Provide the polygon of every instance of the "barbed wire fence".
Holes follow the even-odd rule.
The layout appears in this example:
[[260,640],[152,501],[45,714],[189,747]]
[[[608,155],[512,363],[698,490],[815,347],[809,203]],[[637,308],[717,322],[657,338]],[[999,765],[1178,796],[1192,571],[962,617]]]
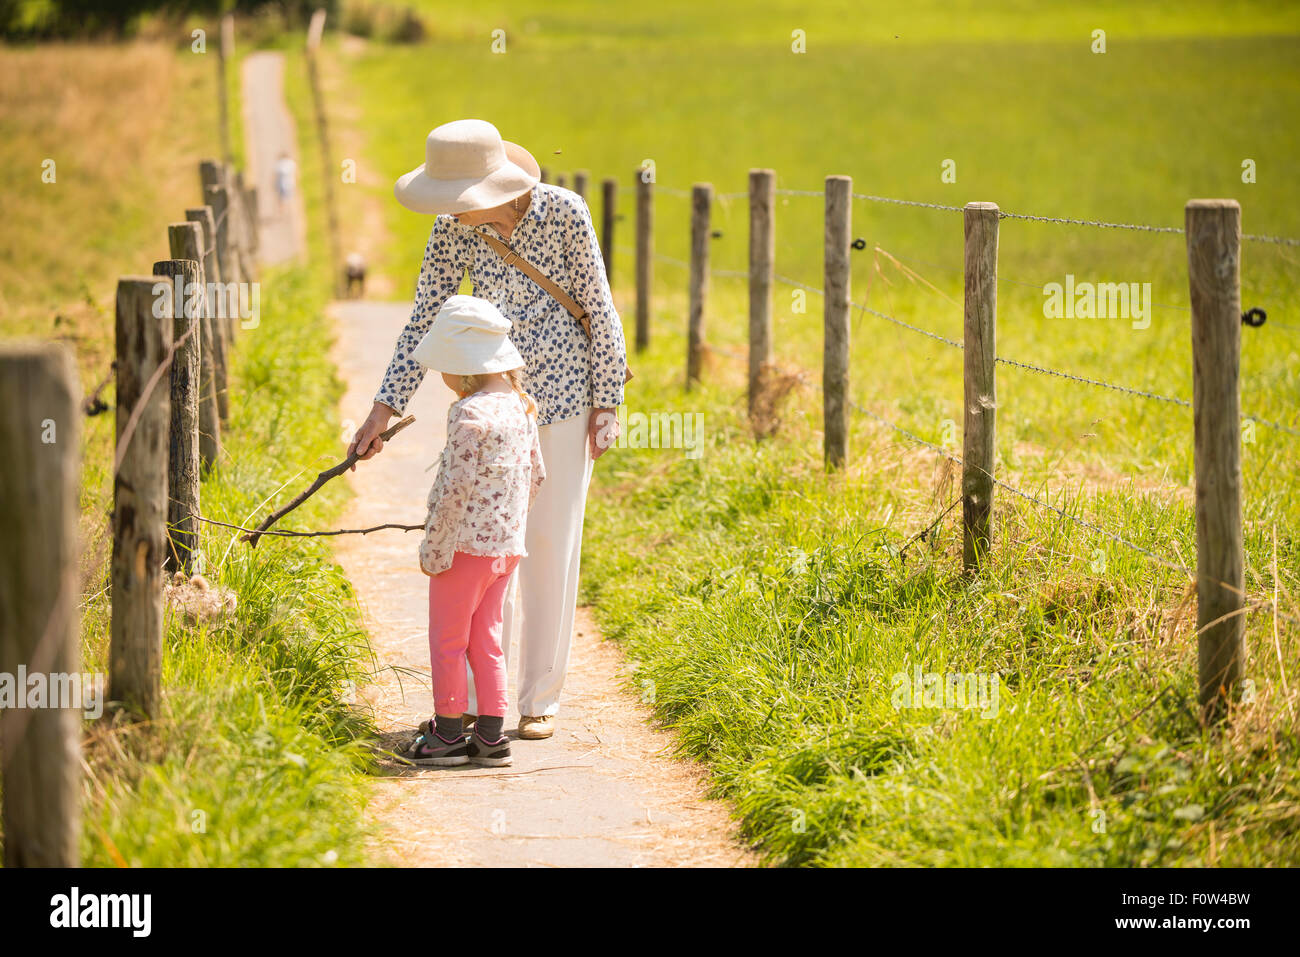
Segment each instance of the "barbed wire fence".
[[[222,425],[228,420],[227,365],[245,298],[257,281],[257,191],[229,161],[228,113],[225,102],[225,59],[233,53],[234,19],[227,13],[221,23],[219,124],[224,158],[199,163],[199,202],[166,228],[170,258],[153,263],[152,273],[119,278],[115,298],[115,357],[108,373],[84,402],[72,351],[63,343],[7,344],[0,349],[0,429],[8,453],[0,463],[0,486],[17,513],[0,552],[0,582],[5,587],[6,625],[0,633],[0,673],[24,669],[48,679],[49,705],[0,709],[6,866],[76,866],[79,856],[82,777],[81,712],[96,694],[148,720],[160,716],[164,569],[194,572],[199,555],[199,479],[220,458]],[[109,410],[102,391],[114,380],[115,446],[111,473],[113,484],[111,591],[107,691],[85,685],[81,669],[81,632],[77,551],[82,419]]]
[[[822,391],[825,427],[824,454],[829,469],[841,466],[846,460],[848,431],[842,419],[850,411],[963,469],[963,561],[969,571],[978,571],[991,549],[991,500],[994,489],[1096,534],[1196,584],[1200,701],[1207,720],[1222,718],[1240,680],[1245,614],[1262,608],[1295,625],[1300,619],[1269,597],[1250,598],[1245,589],[1241,517],[1241,429],[1245,422],[1290,437],[1300,437],[1297,425],[1240,410],[1239,360],[1241,325],[1262,325],[1262,310],[1240,311],[1239,243],[1244,242],[1300,247],[1300,238],[1240,232],[1240,208],[1235,201],[1189,201],[1183,227],[1005,211],[992,204],[951,205],[853,192],[848,177],[828,177],[825,190],[777,189],[772,170],[752,170],[747,193],[718,193],[717,201],[749,200],[749,270],[711,268],[694,240],[690,262],[657,252],[646,232],[652,229],[652,216],[638,217],[636,247],[618,249],[638,257],[637,278],[649,276],[654,261],[688,272],[691,322],[703,311],[704,276],[748,280],[750,305],[749,348],[745,353],[712,343],[701,347],[749,366],[750,410],[764,370],[773,362],[771,294],[776,283],[823,299],[827,358],[820,379],[800,369],[798,378]],[[992,348],[997,284],[1008,283],[1041,290],[1045,287],[997,275],[997,226],[1004,220],[1186,237],[1190,304],[1152,303],[1158,308],[1191,314],[1194,350],[1192,399],[999,354]],[[998,366],[1193,412],[1198,556],[1193,568],[1037,495],[995,475],[992,434],[997,409],[994,370]],[[958,339],[849,298],[850,249],[866,249],[865,240],[848,240],[851,203],[876,203],[962,215],[966,234],[963,269],[965,337]],[[870,317],[963,353],[964,455],[958,455],[856,402],[848,392],[848,316]],[[773,209],[776,196],[819,199],[826,204],[825,285],[820,287],[776,272]],[[697,192],[637,182],[641,207],[654,192],[685,199]],[[710,233],[709,209],[696,202],[692,210],[691,237]],[[644,309],[650,290],[638,289],[638,305]]]

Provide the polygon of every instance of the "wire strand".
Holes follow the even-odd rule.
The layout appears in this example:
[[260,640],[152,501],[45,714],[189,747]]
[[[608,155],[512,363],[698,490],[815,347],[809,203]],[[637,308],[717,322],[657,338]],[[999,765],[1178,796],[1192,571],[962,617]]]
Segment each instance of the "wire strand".
[[[1019,213],[999,210],[999,219],[1008,219],[1148,232],[1184,235],[1184,229],[1180,227],[1125,223]],[[851,193],[852,198],[872,202],[949,211],[963,212],[965,207],[857,193]],[[1241,235],[1243,240],[1300,247],[1300,238],[1247,233]],[[824,196],[824,190],[777,189],[775,193],[783,195],[817,197]]]
[[[1162,566],[1181,573],[1193,580],[1198,580],[1196,570],[1167,558],[1118,534],[1069,512],[1020,489],[990,474],[989,479],[1000,488],[1036,506],[1052,512],[1069,521],[1091,530],[1122,546],[1140,554]],[[849,399],[847,404],[860,413],[957,464],[964,464],[961,458],[948,450],[923,439],[906,429]],[[1277,616],[1299,624],[1300,618],[1281,611],[1271,599],[1261,599],[1256,607],[1270,607]],[[1223,581],[1212,582],[1243,597],[1248,597],[1243,590]]]
[[[1191,401],[1178,397],[1130,387],[1107,381],[1079,375],[1001,356],[995,356],[996,362],[1019,369],[1105,389],[1140,398],[1163,402],[1186,408],[1193,408]],[[853,303],[851,307],[863,313],[867,313],[906,329],[958,349],[964,349],[964,343],[912,324],[862,304]],[[1300,429],[1249,413],[1241,413],[1240,418],[1273,430],[1300,437]],[[824,296],[823,290],[774,273],[775,280]]]

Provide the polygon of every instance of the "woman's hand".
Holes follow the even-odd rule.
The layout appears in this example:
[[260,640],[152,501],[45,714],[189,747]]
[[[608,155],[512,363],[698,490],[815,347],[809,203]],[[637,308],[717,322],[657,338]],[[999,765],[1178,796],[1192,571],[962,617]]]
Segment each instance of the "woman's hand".
[[590,453],[593,461],[599,458],[606,450],[614,445],[620,433],[620,427],[615,410],[611,408],[592,408],[589,420],[588,429]]
[[[349,446],[348,455],[356,453],[359,460],[368,460],[383,449],[384,442],[379,436],[385,429],[390,418],[397,414],[395,410],[382,403],[376,402],[371,411],[354,436]],[[350,470],[355,471],[357,465],[353,464]]]

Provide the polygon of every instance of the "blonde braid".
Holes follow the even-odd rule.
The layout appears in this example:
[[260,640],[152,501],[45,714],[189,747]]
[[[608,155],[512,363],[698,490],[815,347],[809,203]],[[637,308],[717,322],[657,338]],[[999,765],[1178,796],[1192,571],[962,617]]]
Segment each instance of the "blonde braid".
[[516,368],[504,373],[511,386],[524,402],[526,414],[535,418],[538,410],[534,400],[523,388],[523,378],[522,369]]

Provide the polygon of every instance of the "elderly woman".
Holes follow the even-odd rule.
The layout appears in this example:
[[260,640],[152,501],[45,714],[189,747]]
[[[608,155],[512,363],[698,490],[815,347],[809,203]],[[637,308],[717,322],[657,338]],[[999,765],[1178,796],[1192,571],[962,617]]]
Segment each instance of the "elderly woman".
[[[476,295],[490,301],[511,321],[510,339],[524,358],[524,387],[537,403],[540,446],[548,477],[529,516],[525,542],[527,555],[518,566],[503,620],[503,645],[508,663],[514,634],[519,631],[517,687],[521,739],[550,737],[568,662],[577,593],[585,500],[594,462],[617,437],[616,407],[622,403],[627,365],[622,325],[614,306],[591,216],[582,198],[569,190],[541,183],[538,163],[526,149],[502,140],[495,126],[482,120],[458,120],[433,129],[426,141],[426,163],[401,177],[394,188],[398,202],[415,212],[436,215],[424,256],[412,316],[400,336],[370,414],[354,436],[351,447],[364,460],[382,450],[381,434],[392,416],[401,414],[426,372],[411,356],[445,300],[457,292],[467,270]],[[521,256],[583,311],[590,332],[554,294],[522,271],[513,256]],[[465,723],[473,720],[473,698]]]

